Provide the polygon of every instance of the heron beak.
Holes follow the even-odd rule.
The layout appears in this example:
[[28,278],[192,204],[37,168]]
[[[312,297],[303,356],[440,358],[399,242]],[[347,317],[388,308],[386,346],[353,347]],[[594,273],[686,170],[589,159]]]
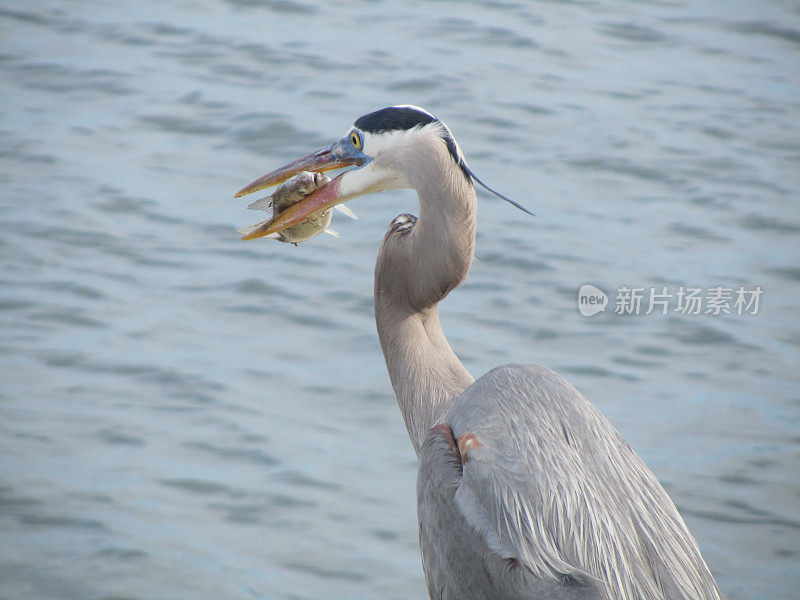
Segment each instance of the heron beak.
[[[294,161],[259,178],[238,191],[234,197],[240,197],[284,182],[302,171],[323,172],[354,165],[359,167],[369,162],[370,158],[354,148],[346,137],[307,156]],[[273,220],[265,222],[263,226],[242,238],[244,240],[254,239],[278,232],[302,221],[312,214],[328,209],[343,201],[339,197],[339,190],[343,173],[318,189],[300,202],[292,206]]]
[[350,146],[346,139],[342,139],[327,146],[309,155],[294,161],[267,174],[252,182],[233,195],[237,198],[272,186],[278,185],[303,171],[322,172],[333,170],[352,165],[360,166],[366,163],[369,158],[361,152]]

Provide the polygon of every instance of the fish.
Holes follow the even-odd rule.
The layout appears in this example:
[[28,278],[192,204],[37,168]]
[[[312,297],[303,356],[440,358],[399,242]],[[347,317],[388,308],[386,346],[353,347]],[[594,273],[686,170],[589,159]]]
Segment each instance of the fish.
[[[280,185],[271,196],[259,199],[251,203],[248,208],[254,210],[272,211],[272,218],[239,229],[238,231],[244,238],[268,226],[281,214],[289,208],[319,188],[327,184],[330,180],[324,173],[303,171]],[[328,228],[332,218],[332,208],[312,215],[303,221],[281,231],[263,237],[270,239],[275,239],[282,242],[296,244],[310,239],[323,232],[339,237],[338,233]],[[343,205],[339,205],[335,207],[354,219],[359,219],[351,210]]]

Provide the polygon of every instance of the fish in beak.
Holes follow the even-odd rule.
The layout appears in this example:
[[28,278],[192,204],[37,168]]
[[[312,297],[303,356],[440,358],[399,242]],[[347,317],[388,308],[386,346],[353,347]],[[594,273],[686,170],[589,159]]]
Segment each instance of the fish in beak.
[[[244,227],[238,230],[244,238],[248,238],[252,233],[258,233],[263,229],[269,227],[276,217],[317,189],[327,184],[330,180],[324,173],[303,171],[279,186],[271,196],[257,200],[247,207],[254,210],[272,211],[272,218],[255,224]],[[310,216],[303,221],[280,231],[266,236],[261,236],[296,245],[313,237],[323,232],[338,236],[334,231],[328,229],[332,216],[333,209],[329,209]]]
[[[350,140],[346,137],[305,157],[298,159],[257,179],[236,193],[234,197],[240,197],[282,183],[304,171],[319,173],[351,166],[361,167],[369,163],[371,159],[353,146]],[[298,202],[293,204],[269,220],[247,231],[241,239],[248,240],[271,235],[303,222],[318,213],[322,213],[359,194],[342,194],[342,178],[352,171],[347,171],[329,181]]]

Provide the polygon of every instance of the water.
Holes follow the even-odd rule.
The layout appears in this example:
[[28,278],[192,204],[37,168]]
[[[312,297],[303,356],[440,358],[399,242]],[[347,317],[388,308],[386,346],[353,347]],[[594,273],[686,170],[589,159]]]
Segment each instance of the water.
[[[426,596],[415,534],[415,459],[385,373],[372,318],[372,268],[377,245],[394,215],[417,209],[413,192],[392,192],[351,202],[361,221],[334,218],[340,239],[321,236],[297,248],[272,242],[240,243],[234,229],[259,218],[231,195],[256,176],[338,138],[360,114],[397,102],[422,105],[447,120],[479,177],[537,212],[535,219],[481,194],[477,257],[468,281],[441,306],[445,331],[466,365],[476,376],[505,361],[539,362],[560,371],[601,408],[661,479],[684,515],[728,598],[794,598],[800,581],[799,382],[800,182],[800,10],[790,2],[470,2],[204,2],[6,2],[0,12],[2,71],[1,387],[0,597],[8,599],[419,598]],[[581,317],[577,310],[576,289],[588,281],[612,294],[619,286],[763,288],[758,315],[613,315]]]

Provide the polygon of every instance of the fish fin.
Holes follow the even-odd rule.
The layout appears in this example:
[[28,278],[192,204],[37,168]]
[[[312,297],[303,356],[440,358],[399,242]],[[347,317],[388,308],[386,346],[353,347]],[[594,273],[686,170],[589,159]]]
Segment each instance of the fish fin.
[[340,236],[339,232],[329,229],[325,229],[325,233],[329,233],[328,234],[338,238]]
[[[261,229],[264,224],[271,222],[271,218],[270,219],[242,227],[237,229],[237,231],[243,238],[258,230]],[[262,237],[266,239],[280,239],[280,233],[274,233]]]
[[261,222],[254,224],[244,226],[237,229],[237,231],[240,235],[244,236],[248,235],[253,232],[261,226],[261,225],[267,221],[261,221]]
[[357,215],[348,207],[343,204],[337,204],[334,208],[340,211],[352,219],[357,220],[359,219]]
[[273,204],[273,200],[272,196],[268,196],[257,200],[248,205],[248,209],[255,210],[261,210],[266,211],[272,208]]

